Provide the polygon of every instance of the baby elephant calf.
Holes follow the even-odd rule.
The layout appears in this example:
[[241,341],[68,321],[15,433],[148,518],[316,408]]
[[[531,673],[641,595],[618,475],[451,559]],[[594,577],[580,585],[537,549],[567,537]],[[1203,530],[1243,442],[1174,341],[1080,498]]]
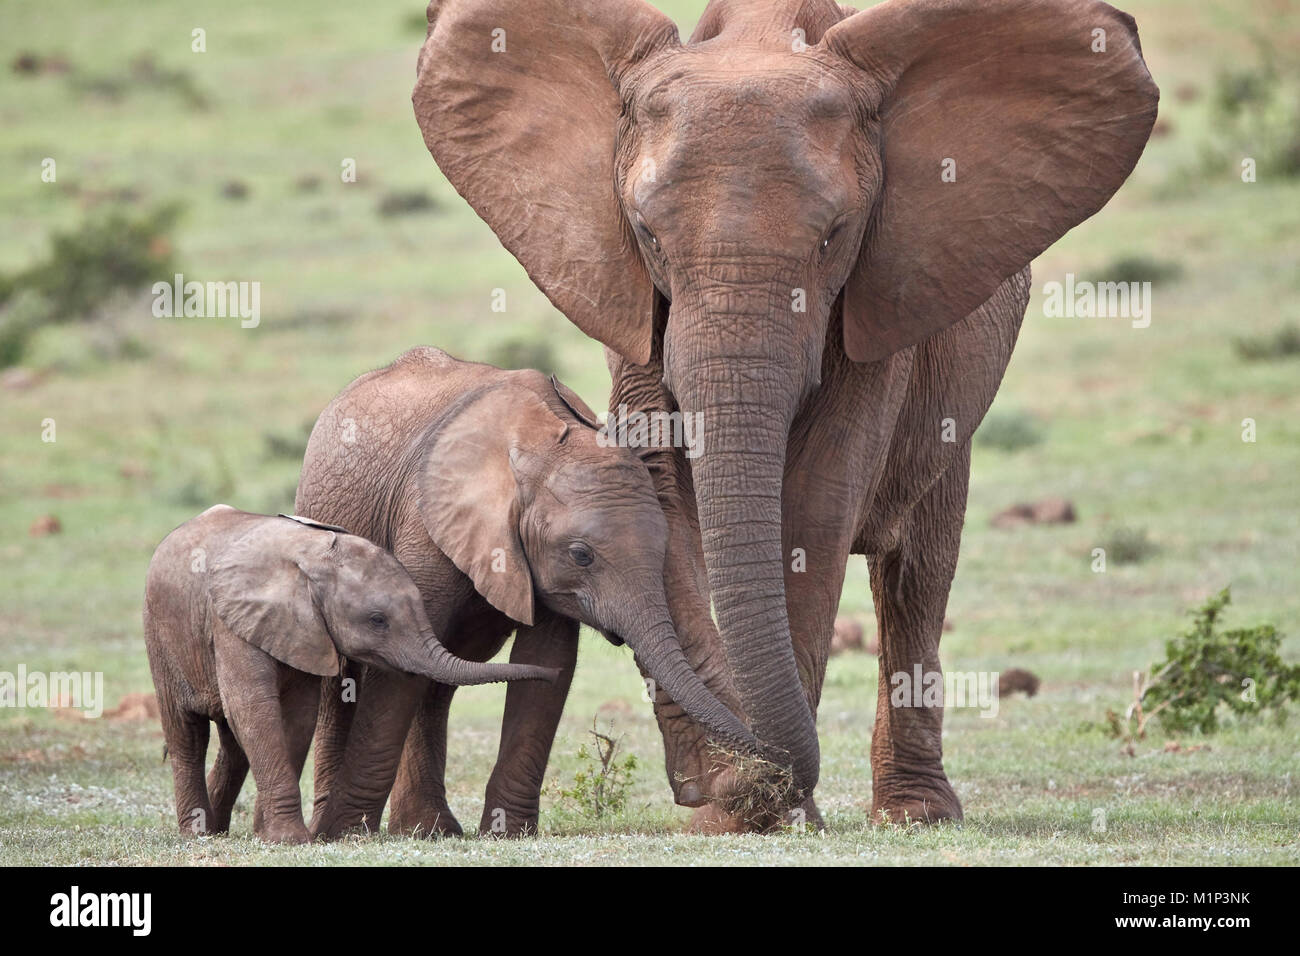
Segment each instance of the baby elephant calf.
[[[177,818],[183,833],[220,833],[228,830],[232,808],[250,766],[258,790],[253,829],[270,842],[303,843],[310,839],[302,814],[299,780],[315,726],[321,677],[340,673],[340,656],[386,670],[396,670],[454,685],[521,679],[555,680],[558,671],[538,666],[470,663],[452,655],[434,635],[415,584],[395,558],[381,548],[342,529],[295,518],[253,515],[219,504],[173,531],[158,547],[148,570],[144,611],[144,633],[174,778]],[[210,722],[216,722],[221,748],[205,785],[204,769]]]

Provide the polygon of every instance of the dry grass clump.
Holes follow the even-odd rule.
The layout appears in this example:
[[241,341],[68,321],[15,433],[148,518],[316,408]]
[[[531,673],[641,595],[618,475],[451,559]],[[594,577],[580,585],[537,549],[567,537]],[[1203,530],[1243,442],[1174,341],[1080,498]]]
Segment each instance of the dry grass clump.
[[800,803],[801,795],[795,787],[791,769],[753,751],[715,742],[711,743],[710,754],[715,763],[714,769],[729,768],[733,782],[726,795],[718,803],[726,813],[742,818],[746,824],[767,828],[784,821],[786,812]]

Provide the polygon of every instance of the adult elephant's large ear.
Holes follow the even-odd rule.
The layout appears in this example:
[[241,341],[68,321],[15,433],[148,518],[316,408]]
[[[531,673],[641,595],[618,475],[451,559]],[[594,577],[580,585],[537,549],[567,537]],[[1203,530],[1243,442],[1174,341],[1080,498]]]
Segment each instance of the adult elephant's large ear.
[[581,329],[638,365],[648,362],[652,332],[653,286],[619,202],[615,177],[615,137],[622,106],[616,84],[625,70],[651,53],[679,42],[673,21],[640,0],[433,0],[428,7],[429,32],[419,58],[413,104],[426,144],[449,181],[487,223],[551,301]]
[[519,454],[541,444],[562,441],[569,427],[538,397],[537,383],[524,384],[531,375],[550,387],[537,371],[507,373],[514,381],[470,395],[433,426],[426,438],[418,484],[420,516],[434,544],[471,579],[477,591],[495,607],[514,620],[531,626],[534,622],[533,579],[518,530],[523,504],[515,463]]
[[833,25],[823,37],[824,47],[857,65],[866,96],[879,104],[882,185],[855,266],[844,288],[844,345],[850,358],[874,362],[928,337],[966,316],[1061,235],[1100,209],[1130,173],[1144,147],[1156,116],[1158,91],[1144,64],[1133,18],[1097,0],[890,0]]

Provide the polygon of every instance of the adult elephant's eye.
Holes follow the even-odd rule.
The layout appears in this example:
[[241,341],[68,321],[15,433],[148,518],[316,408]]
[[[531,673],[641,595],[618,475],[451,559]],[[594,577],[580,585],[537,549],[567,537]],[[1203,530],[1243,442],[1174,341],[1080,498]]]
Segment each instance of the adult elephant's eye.
[[659,240],[649,228],[639,213],[635,217],[636,228],[645,242],[658,252],[659,250]]
[[836,245],[844,227],[842,223],[838,223],[830,229],[823,238],[819,247],[819,257],[824,258],[829,255]]
[[574,545],[569,548],[569,553],[573,561],[580,566],[588,566],[592,564],[594,560],[594,554],[590,549],[584,545]]
[[379,612],[372,612],[368,618],[368,622],[373,629],[380,630],[385,630],[388,626],[388,621],[385,615]]

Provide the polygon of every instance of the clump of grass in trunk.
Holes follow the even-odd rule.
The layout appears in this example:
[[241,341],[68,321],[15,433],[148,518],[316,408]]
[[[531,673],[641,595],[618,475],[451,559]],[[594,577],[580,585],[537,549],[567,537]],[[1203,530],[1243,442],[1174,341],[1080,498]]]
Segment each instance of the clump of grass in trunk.
[[732,769],[734,776],[734,788],[720,803],[721,808],[729,814],[737,816],[749,824],[767,828],[782,820],[786,811],[798,804],[799,798],[790,769],[749,750],[711,741],[710,755],[721,764]]

